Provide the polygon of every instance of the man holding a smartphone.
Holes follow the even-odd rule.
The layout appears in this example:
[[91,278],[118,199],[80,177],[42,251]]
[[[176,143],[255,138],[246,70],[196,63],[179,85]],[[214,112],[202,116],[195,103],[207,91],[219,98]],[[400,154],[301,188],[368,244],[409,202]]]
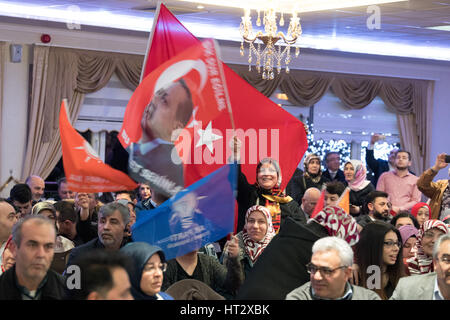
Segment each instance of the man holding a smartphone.
[[449,172],[449,179],[439,180],[435,182],[432,181],[439,171],[447,167],[450,160],[450,156],[443,153],[437,156],[435,164],[421,175],[417,182],[418,189],[425,195],[431,199],[430,205],[431,213],[430,219],[438,219],[442,220],[450,209],[450,169]]

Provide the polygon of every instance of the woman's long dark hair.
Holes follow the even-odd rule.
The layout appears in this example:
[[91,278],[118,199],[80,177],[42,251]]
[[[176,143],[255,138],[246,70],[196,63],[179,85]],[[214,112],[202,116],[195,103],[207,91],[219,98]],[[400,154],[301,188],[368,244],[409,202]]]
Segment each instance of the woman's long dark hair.
[[[355,258],[359,268],[359,285],[363,287],[367,288],[367,279],[372,275],[367,273],[368,267],[375,265],[380,267],[382,271],[384,242],[385,236],[388,232],[392,231],[396,233],[399,241],[401,242],[401,233],[391,224],[379,221],[375,221],[366,225],[360,234],[360,240],[355,246]],[[396,262],[394,265],[387,265],[387,272],[389,280],[394,287],[395,288],[399,280],[404,274],[405,269],[404,269],[402,253],[402,248],[400,247]],[[373,290],[383,299],[387,299],[388,297],[384,289],[385,288],[375,289]]]

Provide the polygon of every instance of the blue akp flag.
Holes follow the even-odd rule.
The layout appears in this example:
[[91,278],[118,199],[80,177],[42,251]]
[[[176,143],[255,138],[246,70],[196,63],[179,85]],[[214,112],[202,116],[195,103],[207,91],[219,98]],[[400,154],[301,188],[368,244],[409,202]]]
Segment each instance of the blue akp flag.
[[180,192],[155,209],[140,212],[140,219],[132,226],[132,237],[134,242],[144,242],[161,247],[165,254],[166,259],[172,259],[198,249],[207,244],[221,239],[233,231],[234,223],[235,196],[237,181],[237,164],[227,164]]

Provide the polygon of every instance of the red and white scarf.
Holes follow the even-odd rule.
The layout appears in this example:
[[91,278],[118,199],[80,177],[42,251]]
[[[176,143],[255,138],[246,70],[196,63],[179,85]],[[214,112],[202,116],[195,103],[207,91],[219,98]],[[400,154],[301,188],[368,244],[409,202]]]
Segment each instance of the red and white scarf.
[[419,230],[416,243],[412,250],[414,256],[407,260],[408,269],[411,275],[418,274],[425,274],[433,271],[433,261],[431,257],[425,254],[422,244],[422,242],[425,232],[431,229],[436,228],[442,231],[446,234],[448,231],[447,227],[445,223],[439,220],[435,219],[431,219],[426,221],[425,221]]
[[351,247],[359,241],[359,232],[357,228],[357,223],[355,219],[350,215],[345,212],[342,208],[338,207],[328,206],[318,213],[315,217],[310,219],[308,222],[312,220],[318,223],[327,229],[329,236],[335,236],[345,240]]
[[[269,211],[266,207],[259,205],[255,205],[248,209],[245,216],[245,224],[242,236],[243,236],[244,248],[246,253],[250,259],[253,264],[255,263],[258,258],[275,235],[275,231],[273,227],[271,215]],[[252,240],[248,234],[246,227],[248,219],[250,214],[255,211],[259,211],[263,213],[266,219],[267,226],[267,230],[264,238],[260,241],[256,241]]]

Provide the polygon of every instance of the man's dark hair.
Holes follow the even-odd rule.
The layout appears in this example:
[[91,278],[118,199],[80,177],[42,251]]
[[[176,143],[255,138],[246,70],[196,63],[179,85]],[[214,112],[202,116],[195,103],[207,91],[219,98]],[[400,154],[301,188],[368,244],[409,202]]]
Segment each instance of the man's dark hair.
[[58,222],[63,222],[67,220],[72,221],[70,222],[76,223],[78,219],[78,215],[75,209],[74,204],[67,201],[59,201],[54,204],[55,209],[59,212],[58,218]]
[[135,191],[120,190],[122,191],[116,191],[116,198],[117,196],[117,195],[122,194],[128,194],[133,202],[136,198],[136,194]]
[[64,177],[60,178],[57,182],[58,190],[59,190],[62,183],[67,183],[67,181],[66,177]]
[[413,224],[416,229],[420,229],[420,226],[416,218],[412,214],[407,211],[401,211],[397,214],[396,214],[390,222],[393,226],[395,226],[398,219],[401,218],[409,218],[412,220]]
[[326,185],[326,191],[330,194],[336,194],[339,196],[341,196],[344,191],[346,187],[345,186],[342,182],[338,181],[333,181],[331,182],[327,182]]
[[366,199],[366,203],[372,203],[376,200],[375,199],[379,197],[388,198],[388,194],[385,192],[377,190],[374,190],[367,195]]
[[178,82],[185,90],[187,94],[188,98],[188,99],[182,101],[179,105],[176,114],[176,119],[177,119],[185,126],[188,122],[192,114],[193,108],[193,104],[191,92],[184,79],[181,78]]
[[363,210],[361,214],[369,214],[370,212],[368,205],[370,203],[374,204],[375,199],[381,197],[388,198],[388,194],[385,192],[377,190],[374,190],[367,195],[365,201],[364,200]]
[[399,153],[407,153],[408,155],[408,160],[411,161],[411,154],[410,152],[403,149],[399,149],[397,152],[397,156]]
[[32,192],[30,188],[27,184],[17,184],[11,189],[10,194],[10,198],[12,201],[16,201],[23,204],[28,202],[32,200]]
[[80,285],[80,289],[68,289],[68,298],[72,300],[85,300],[91,292],[97,292],[101,295],[105,297],[114,285],[113,276],[112,274],[114,269],[121,268],[128,272],[131,266],[129,264],[127,256],[118,251],[116,252],[96,249],[81,254],[73,263],[80,268],[80,274],[81,278]]

